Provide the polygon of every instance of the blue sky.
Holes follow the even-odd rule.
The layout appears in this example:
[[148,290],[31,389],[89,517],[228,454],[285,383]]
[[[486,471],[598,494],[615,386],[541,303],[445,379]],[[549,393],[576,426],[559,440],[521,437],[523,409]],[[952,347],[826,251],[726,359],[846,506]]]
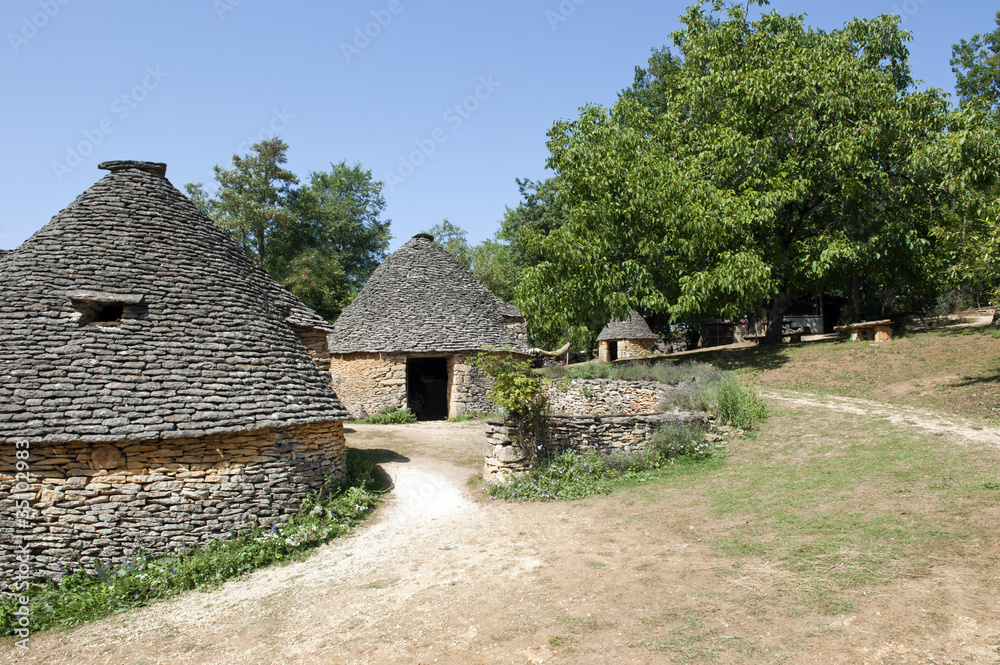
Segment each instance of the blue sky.
[[[0,109],[5,146],[0,172],[5,204],[0,229],[0,248],[15,248],[103,175],[96,164],[110,159],[141,159],[168,163],[168,177],[179,189],[187,182],[201,182],[213,191],[212,165],[228,166],[232,156],[275,130],[289,144],[288,167],[301,178],[341,160],[361,164],[386,183],[387,217],[392,220],[393,248],[446,218],[468,230],[471,243],[493,235],[506,207],[519,203],[515,177],[545,178],[546,133],[556,119],[574,117],[584,103],[611,105],[653,48],[665,45],[689,2],[617,0],[509,0],[473,3],[450,0],[365,0],[357,2],[234,0],[101,0],[4,0],[0,7],[2,94]],[[912,33],[911,62],[915,76],[930,86],[953,90],[954,77],[948,64],[952,43],[993,28],[997,5],[981,1],[885,0],[818,2],[775,0],[770,7],[782,13],[807,13],[807,24],[833,30],[852,18],[897,13]]]

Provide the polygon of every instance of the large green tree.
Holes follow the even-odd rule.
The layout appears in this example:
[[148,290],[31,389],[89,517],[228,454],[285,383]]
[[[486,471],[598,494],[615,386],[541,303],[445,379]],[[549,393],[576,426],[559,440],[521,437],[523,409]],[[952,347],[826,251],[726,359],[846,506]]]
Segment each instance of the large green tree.
[[313,250],[336,262],[342,267],[350,289],[355,292],[359,291],[377,266],[386,258],[391,237],[390,220],[380,219],[386,204],[383,192],[383,183],[373,179],[372,172],[357,164],[349,166],[344,161],[331,165],[329,172],[310,172],[308,184],[294,192],[292,208],[297,220],[286,240],[290,255],[297,255],[306,250]]
[[232,169],[224,169],[216,165],[214,171],[218,186],[218,195],[211,208],[217,222],[231,233],[249,255],[266,268],[271,264],[277,255],[273,242],[276,236],[283,235],[296,219],[290,205],[291,187],[299,182],[296,176],[282,167],[287,161],[286,153],[288,146],[279,138],[264,140],[253,145],[249,154],[243,156],[232,155]]
[[533,245],[545,260],[526,271],[517,300],[542,326],[554,331],[583,322],[595,312],[622,319],[630,308],[692,324],[705,316],[737,317],[765,312],[772,341],[779,335],[783,315],[794,298],[834,286],[877,294],[877,302],[923,295],[931,288],[933,227],[951,225],[962,194],[945,183],[944,144],[960,151],[952,159],[957,175],[977,150],[948,140],[955,121],[943,92],[914,89],[908,65],[907,36],[893,16],[851,21],[842,29],[826,33],[805,27],[803,17],[767,13],[751,22],[745,9],[718,2],[691,7],[682,18],[684,28],[672,34],[673,48],[659,50],[613,108],[585,107],[576,121],[558,121],[549,133],[550,165],[559,179],[559,200],[570,216],[566,224],[547,234],[535,234]]
[[956,91],[963,104],[980,105],[995,114],[1000,106],[1000,11],[996,16],[997,28],[989,33],[973,35],[968,41],[964,39],[953,46],[951,64],[956,76]]
[[390,221],[381,218],[385,205],[383,185],[359,164],[332,163],[329,172],[310,172],[308,183],[296,189],[298,178],[280,166],[286,162],[287,144],[276,138],[253,145],[250,153],[242,157],[233,155],[233,169],[214,168],[219,189],[215,198],[209,196],[200,184],[186,184],[185,188],[195,204],[231,233],[234,239],[275,278],[327,320],[334,320],[351,301],[377,266],[386,257],[390,239]]
[[[957,211],[954,224],[938,229],[945,266],[945,285],[965,304],[981,304],[988,299],[996,303],[1000,300],[1000,231],[997,224],[998,201],[1000,190],[987,174],[975,170],[976,164],[986,169],[994,169],[991,159],[994,155],[976,155],[972,161],[964,157],[968,151],[953,148],[948,155],[955,171],[952,180],[953,186],[969,194],[967,205]],[[995,135],[1000,111],[1000,11],[996,17],[997,28],[988,33],[974,35],[968,40],[962,40],[953,47],[951,64],[956,77],[956,88],[962,108],[963,125],[959,133],[962,146],[974,146],[982,152],[996,151]]]
[[424,232],[432,236],[437,243],[456,258],[468,269],[472,270],[472,251],[467,238],[467,231],[457,224],[451,222],[447,217],[440,222]]

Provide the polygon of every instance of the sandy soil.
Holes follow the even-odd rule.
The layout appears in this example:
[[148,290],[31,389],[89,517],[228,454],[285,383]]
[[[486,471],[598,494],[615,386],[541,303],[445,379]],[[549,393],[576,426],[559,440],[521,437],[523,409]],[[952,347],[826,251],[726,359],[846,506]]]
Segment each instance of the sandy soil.
[[[578,502],[517,505],[490,502],[470,483],[481,462],[481,423],[351,427],[349,445],[375,450],[396,489],[374,519],[352,535],[323,547],[306,561],[258,572],[208,593],[197,593],[64,632],[53,631],[33,636],[28,654],[4,647],[0,663],[232,663],[812,663],[1000,663],[1000,595],[988,592],[1000,586],[997,566],[982,571],[971,561],[941,561],[928,578],[897,579],[877,588],[859,589],[851,616],[760,612],[752,598],[789,582],[785,573],[769,561],[748,562],[738,577],[720,573],[734,563],[715,553],[707,543],[725,533],[739,517],[713,515],[695,494],[678,486],[643,488]],[[774,398],[858,412],[857,418],[885,417],[878,406],[775,393]],[[973,429],[969,445],[985,443]],[[985,585],[968,583],[985,575],[992,580]],[[901,423],[919,422],[907,413]],[[937,427],[929,417],[920,426]]]

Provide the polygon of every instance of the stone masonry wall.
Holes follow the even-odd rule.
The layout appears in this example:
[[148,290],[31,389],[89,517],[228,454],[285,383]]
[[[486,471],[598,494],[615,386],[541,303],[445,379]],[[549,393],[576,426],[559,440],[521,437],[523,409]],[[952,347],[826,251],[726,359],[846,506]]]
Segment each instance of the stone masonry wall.
[[571,380],[558,380],[548,384],[546,388],[546,395],[553,413],[559,415],[592,415],[596,416],[615,415],[647,414],[655,412],[666,391],[671,389],[669,385],[653,382],[644,382],[602,379],[575,379]]
[[293,329],[298,339],[303,345],[321,373],[326,376],[330,369],[330,356],[328,340],[328,333],[322,330],[297,327],[293,326]]
[[620,359],[641,357],[649,355],[653,352],[655,344],[655,339],[641,339],[637,340],[620,340],[618,343],[618,356]]
[[[552,416],[548,418],[548,438],[544,445],[550,454],[571,450],[582,453],[595,450],[605,453],[619,452],[641,452],[651,439],[656,428],[664,422],[677,421],[694,421],[706,423],[710,420],[709,414],[692,412],[674,412],[668,413],[622,416]],[[531,452],[521,446],[511,425],[501,421],[489,421],[485,424],[484,467],[484,478],[491,482],[503,482],[512,475],[526,471],[531,463]]]
[[616,345],[616,359],[634,358],[647,356],[653,353],[655,346],[655,339],[640,339],[638,340],[621,340],[617,341],[601,340],[598,343],[598,360],[602,362],[612,362],[611,345]]
[[352,353],[332,356],[330,369],[334,390],[353,418],[363,418],[391,406],[406,407],[406,363],[405,356],[401,354],[371,353]]
[[492,379],[480,371],[473,368],[467,363],[471,354],[458,354],[450,359],[450,376],[452,377],[450,395],[449,416],[454,416],[472,412],[491,412],[496,408],[488,399],[486,395],[492,386]]
[[[333,356],[330,361],[332,382],[337,396],[355,419],[376,413],[389,406],[407,407],[406,357],[440,357],[445,354],[407,354],[353,353]],[[491,378],[467,364],[471,353],[447,354],[449,380],[448,387],[449,417],[474,411],[481,412],[491,412],[495,408],[486,395],[492,384]]]
[[[97,444],[79,442],[31,444],[27,483],[15,473],[15,445],[4,445],[0,460],[0,526],[4,535],[0,544],[0,572],[9,573],[16,569],[15,552],[18,537],[30,550],[31,578],[37,579],[78,562],[90,570],[96,562],[119,563],[136,545],[154,556],[229,536],[234,532],[276,524],[295,512],[304,496],[321,488],[325,478],[342,479],[346,473],[343,425],[339,420],[250,432],[218,434],[199,438]],[[26,517],[22,508],[31,507]]]

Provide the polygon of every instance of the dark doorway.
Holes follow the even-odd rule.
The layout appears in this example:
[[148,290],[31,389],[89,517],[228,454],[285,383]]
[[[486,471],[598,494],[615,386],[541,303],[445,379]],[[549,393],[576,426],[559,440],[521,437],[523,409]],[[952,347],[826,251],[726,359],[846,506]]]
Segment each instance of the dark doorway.
[[618,360],[618,341],[608,341],[608,361],[611,362]]
[[408,406],[420,421],[448,419],[448,358],[407,358],[406,365]]

